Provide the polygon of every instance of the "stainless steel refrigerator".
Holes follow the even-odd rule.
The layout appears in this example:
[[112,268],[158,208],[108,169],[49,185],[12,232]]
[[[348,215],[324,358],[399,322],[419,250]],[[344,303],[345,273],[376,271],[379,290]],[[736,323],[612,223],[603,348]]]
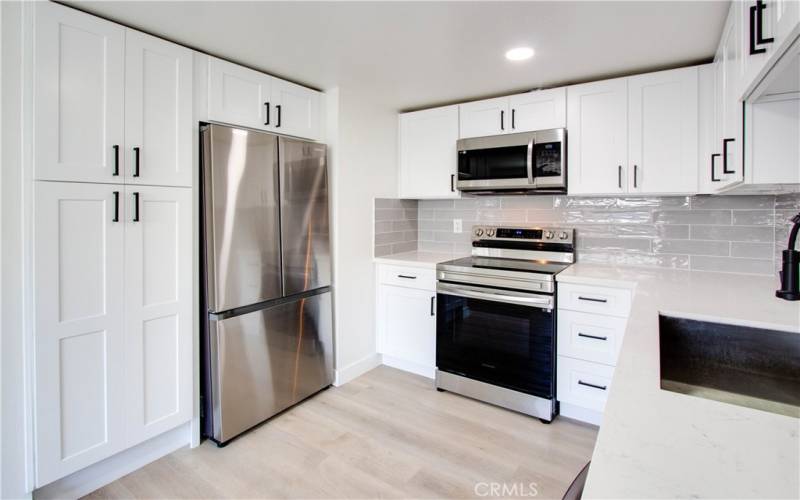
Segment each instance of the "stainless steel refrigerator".
[[201,198],[202,298],[205,329],[201,343],[201,384],[203,433],[221,444],[333,383],[333,354],[327,169],[325,145],[244,129],[212,124],[201,127],[202,194]]

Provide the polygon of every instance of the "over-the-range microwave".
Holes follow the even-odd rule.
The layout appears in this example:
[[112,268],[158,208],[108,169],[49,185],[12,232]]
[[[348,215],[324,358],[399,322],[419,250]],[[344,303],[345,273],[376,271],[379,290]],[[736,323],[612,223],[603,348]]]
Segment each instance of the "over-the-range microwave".
[[458,157],[458,173],[456,185],[458,190],[482,193],[518,191],[552,193],[566,193],[567,188],[566,149],[566,128],[462,139],[457,141]]

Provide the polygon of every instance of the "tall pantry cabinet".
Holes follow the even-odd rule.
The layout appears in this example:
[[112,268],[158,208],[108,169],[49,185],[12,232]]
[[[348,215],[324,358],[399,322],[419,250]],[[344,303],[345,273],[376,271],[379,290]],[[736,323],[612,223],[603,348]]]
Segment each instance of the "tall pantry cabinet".
[[33,108],[34,248],[33,252],[34,292],[36,487],[42,486],[191,420],[192,414],[192,108],[192,51],[58,4],[39,2],[34,5]]

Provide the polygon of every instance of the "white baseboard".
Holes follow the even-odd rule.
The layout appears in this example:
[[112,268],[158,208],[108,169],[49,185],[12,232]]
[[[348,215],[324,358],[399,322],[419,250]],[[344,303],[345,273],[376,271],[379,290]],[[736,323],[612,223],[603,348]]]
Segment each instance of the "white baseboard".
[[431,379],[435,379],[435,367],[431,367],[408,361],[403,359],[397,358],[385,354],[381,356],[383,364],[395,368],[422,376]]
[[79,498],[126,475],[168,454],[190,444],[191,440],[191,421],[153,438],[132,448],[123,451],[108,458],[35,490],[33,494],[35,499],[66,499]]
[[560,402],[560,416],[561,416],[584,422],[598,426],[602,425],[603,413],[598,411],[578,406],[563,402]]
[[381,356],[377,353],[373,353],[341,369],[335,370],[334,386],[339,386],[343,385],[373,369],[381,364]]

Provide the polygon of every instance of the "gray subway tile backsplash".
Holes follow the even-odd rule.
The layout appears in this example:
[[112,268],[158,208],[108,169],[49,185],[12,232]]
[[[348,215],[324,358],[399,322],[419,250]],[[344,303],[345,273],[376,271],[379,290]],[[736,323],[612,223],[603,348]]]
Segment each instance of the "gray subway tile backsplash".
[[[791,217],[800,211],[800,192],[782,195],[734,196],[656,197],[483,196],[449,200],[399,200],[377,199],[375,203],[375,256],[414,250],[468,254],[470,250],[470,229],[474,224],[512,224],[575,227],[577,236],[577,261],[615,265],[659,267],[772,275],[779,264],[779,253],[786,245]],[[453,233],[453,219],[462,219],[463,233]]]

